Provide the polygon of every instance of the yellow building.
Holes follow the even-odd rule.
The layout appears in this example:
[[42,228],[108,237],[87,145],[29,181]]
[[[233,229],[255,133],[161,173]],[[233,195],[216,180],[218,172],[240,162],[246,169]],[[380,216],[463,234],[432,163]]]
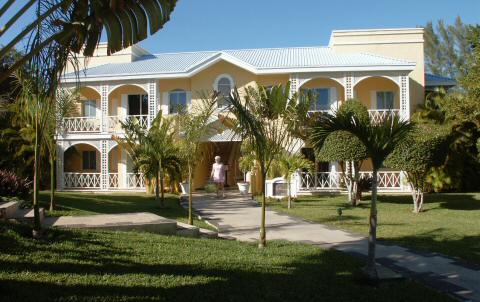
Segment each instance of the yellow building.
[[[311,111],[322,111],[334,109],[343,101],[356,97],[369,108],[370,115],[375,119],[380,119],[388,114],[398,114],[404,118],[408,118],[417,105],[423,102],[425,83],[424,74],[423,29],[419,28],[402,29],[354,30],[333,31],[329,45],[324,47],[313,47],[250,49],[151,54],[136,45],[111,56],[106,56],[106,45],[100,43],[95,56],[86,61],[80,74],[81,98],[76,116],[66,118],[61,132],[58,136],[58,159],[57,169],[58,189],[103,190],[144,190],[145,180],[141,174],[133,173],[131,159],[111,138],[112,134],[123,136],[120,121],[136,116],[146,129],[160,109],[166,115],[175,114],[176,105],[188,106],[200,100],[202,92],[215,90],[227,94],[236,86],[239,90],[258,83],[265,86],[290,82],[292,93],[302,89],[313,89],[318,97]],[[205,144],[214,152],[205,152],[199,162],[195,177],[196,189],[203,186],[209,175],[213,156],[220,155],[224,163],[228,165],[226,185],[234,186],[237,180],[244,177],[238,168],[240,142],[224,126],[223,131],[205,139]],[[316,163],[316,172],[296,175],[296,191],[301,193],[340,189],[337,179],[338,169],[336,163]],[[380,175],[381,190],[404,190],[401,171],[382,171]],[[73,87],[78,79],[72,74],[67,74],[62,81],[65,87]],[[369,173],[368,163],[362,169],[362,173]],[[225,104],[219,103],[219,112]]]

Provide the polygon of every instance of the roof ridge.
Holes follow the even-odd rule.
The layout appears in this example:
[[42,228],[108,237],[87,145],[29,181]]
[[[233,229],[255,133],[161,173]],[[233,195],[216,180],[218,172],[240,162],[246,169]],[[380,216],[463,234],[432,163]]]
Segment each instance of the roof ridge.
[[358,54],[368,55],[371,56],[379,58],[391,60],[399,62],[408,63],[415,63],[415,62],[403,59],[400,59],[386,56],[373,53],[365,52],[359,52]]
[[306,46],[284,47],[275,47],[255,48],[251,48],[229,49],[211,50],[195,51],[191,51],[173,52],[157,53],[151,54],[155,56],[164,55],[187,54],[204,53],[219,53],[223,52],[244,51],[248,51],[269,50],[273,50],[294,49],[306,49],[311,48],[309,49],[320,48],[329,49],[332,47],[323,45],[321,46]]

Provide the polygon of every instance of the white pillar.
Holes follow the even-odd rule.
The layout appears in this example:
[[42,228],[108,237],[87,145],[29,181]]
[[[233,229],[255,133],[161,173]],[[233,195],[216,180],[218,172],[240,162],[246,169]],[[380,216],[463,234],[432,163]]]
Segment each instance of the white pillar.
[[410,118],[410,102],[409,83],[409,79],[408,75],[401,75],[400,78],[400,117],[405,120],[409,120]]
[[119,154],[120,156],[117,167],[118,167],[118,185],[119,189],[126,189],[127,187],[127,154],[125,150],[120,147],[120,151]]
[[299,86],[298,88],[299,80],[298,74],[291,74],[290,77],[289,82],[290,80],[290,87],[289,96],[291,97],[296,93],[298,92]]
[[345,88],[344,95],[345,99],[344,101],[354,98],[353,87],[354,78],[353,74],[346,74],[344,78],[344,90]]
[[153,81],[148,83],[148,128],[150,128],[151,123],[155,117],[157,113],[158,109],[157,108],[157,85],[156,81]]
[[56,167],[56,182],[57,190],[62,190],[64,187],[64,155],[63,142],[61,141],[57,141],[57,147],[56,145],[57,150]]
[[102,140],[101,143],[101,182],[100,186],[101,190],[106,190],[109,188],[109,184],[108,153],[108,141],[106,140]]
[[105,133],[108,132],[108,85],[101,85],[100,89],[101,91],[101,132]]

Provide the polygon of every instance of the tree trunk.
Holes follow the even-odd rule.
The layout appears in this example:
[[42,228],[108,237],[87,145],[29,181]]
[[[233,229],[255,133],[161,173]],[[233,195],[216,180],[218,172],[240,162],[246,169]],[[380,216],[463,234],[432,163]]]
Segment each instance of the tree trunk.
[[375,261],[376,243],[377,218],[377,169],[374,168],[372,178],[372,192],[370,212],[369,223],[368,251],[367,264],[364,271],[370,279],[374,280],[378,279]]
[[291,209],[291,187],[290,189],[291,183],[290,179],[287,175],[287,195],[288,201],[287,205],[288,209]]
[[188,175],[189,191],[188,204],[189,202],[188,215],[188,223],[191,225],[193,225],[193,208],[192,210],[193,197],[192,193],[193,189],[193,176],[192,178],[193,171],[192,167],[189,165],[188,169],[189,169]]
[[352,191],[353,196],[354,200],[353,201],[353,205],[356,206],[359,204],[361,200],[362,192],[359,192],[359,181],[360,175],[359,171],[361,166],[361,161],[359,165],[358,162],[353,161],[352,164],[353,173],[352,186],[353,186]]
[[422,211],[424,198],[424,194],[422,190],[418,188],[419,189],[414,189],[414,187],[411,183],[412,191],[412,196],[414,209],[413,210],[414,213],[419,213]]
[[34,167],[33,200],[34,219],[33,234],[33,238],[37,238],[41,236],[41,223],[40,219],[38,198],[39,188],[39,174],[40,168],[39,170],[40,160],[40,141],[39,143],[40,136],[40,132],[38,128],[39,127],[38,118],[38,113],[36,113],[35,120],[36,118],[35,127],[35,132],[34,155]]
[[155,195],[156,195],[155,199],[157,203],[160,203],[159,190],[160,185],[159,182],[159,173],[156,173],[155,180],[156,185],[155,188]]
[[262,182],[262,199],[261,212],[261,216],[260,235],[259,248],[263,248],[266,247],[266,233],[265,220],[266,200],[265,188],[266,182],[266,176],[267,176],[264,168],[262,166],[261,170],[262,178],[261,184]]
[[164,200],[164,175],[162,171],[161,170],[159,174],[160,176],[160,192],[161,196],[160,199],[160,205],[163,209],[165,207]]
[[51,152],[50,161],[50,202],[49,211],[53,211],[55,206],[55,162]]

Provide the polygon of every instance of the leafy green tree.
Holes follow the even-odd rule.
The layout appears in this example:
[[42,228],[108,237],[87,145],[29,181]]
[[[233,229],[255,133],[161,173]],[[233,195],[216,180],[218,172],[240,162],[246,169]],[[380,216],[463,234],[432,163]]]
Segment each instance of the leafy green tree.
[[162,111],[159,111],[152,122],[151,127],[147,130],[140,126],[138,119],[130,119],[122,123],[122,127],[125,131],[125,139],[113,135],[113,138],[120,146],[124,148],[133,160],[135,166],[149,178],[155,180],[155,189],[156,201],[159,202],[161,207],[164,207],[164,194],[165,176],[169,173],[173,176],[179,173],[181,165],[181,160],[178,155],[178,149],[175,145],[174,140],[175,135],[171,120],[162,116]]
[[194,184],[193,177],[198,160],[201,156],[203,139],[213,130],[211,122],[217,106],[217,101],[218,93],[214,92],[210,97],[203,93],[201,100],[198,100],[188,108],[183,108],[176,117],[177,137],[177,142],[179,146],[179,153],[188,171],[189,197],[188,195],[189,211],[189,216],[188,220],[189,224],[193,225],[193,208],[192,210]]
[[427,185],[427,177],[433,167],[437,167],[444,163],[448,145],[448,138],[444,133],[440,133],[433,128],[429,127],[418,127],[415,131],[391,153],[385,162],[385,166],[405,171],[407,178],[412,190],[413,206],[413,213],[419,213],[423,210],[424,195]]
[[[349,202],[355,206],[360,202],[358,191],[358,185],[360,178],[360,169],[363,162],[367,157],[365,145],[354,135],[346,131],[338,131],[329,135],[326,139],[320,150],[316,150],[319,160],[329,162],[338,162],[342,171],[342,177],[347,187]],[[352,99],[345,102],[339,107],[339,114],[343,114],[352,113],[365,123],[369,121],[369,116],[367,108],[359,101]]]
[[311,103],[312,98],[304,97],[300,94],[289,95],[290,83],[284,85],[276,85],[270,88],[259,85],[246,87],[241,96],[236,88],[229,98],[229,114],[233,115],[233,128],[243,139],[253,147],[255,155],[260,171],[262,182],[262,199],[259,247],[266,247],[265,211],[266,198],[265,193],[265,186],[266,178],[273,161],[284,151],[291,153],[302,145],[302,141],[299,139],[300,131],[307,122],[308,118],[307,114]]
[[[43,30],[41,42],[29,44],[24,54],[20,56],[10,68],[0,75],[0,83],[11,74],[41,52],[45,48],[54,43],[62,45],[66,52],[82,53],[86,56],[92,56],[104,30],[107,36],[108,45],[107,52],[111,54],[148,38],[147,30],[150,29],[150,35],[154,34],[159,30],[170,20],[170,16],[176,5],[177,0],[119,0],[115,1],[105,0],[28,0],[4,23],[4,27],[0,31],[0,37],[16,25],[24,28],[10,40],[5,42],[5,46],[0,49],[0,60],[19,43],[47,23],[49,24],[48,30]],[[36,17],[26,24],[19,24],[25,20],[22,16],[33,10],[36,10]],[[0,8],[0,17],[2,17],[9,8],[16,1],[8,0]]]
[[425,32],[424,36],[425,42],[424,46],[425,56],[425,64],[428,71],[434,74],[445,76],[455,79],[460,79],[466,75],[469,69],[468,62],[471,55],[470,45],[468,38],[469,25],[464,24],[458,15],[453,25],[446,25],[443,20],[439,20],[435,28],[432,22],[428,22],[425,28]]
[[315,125],[312,131],[311,141],[316,149],[320,150],[328,136],[337,131],[346,131],[357,137],[363,144],[366,148],[367,157],[371,159],[373,168],[372,183],[372,192],[369,221],[369,237],[367,265],[364,272],[373,280],[378,278],[375,262],[376,232],[377,228],[377,185],[378,171],[382,166],[387,157],[393,152],[398,145],[404,141],[407,136],[413,129],[413,124],[407,121],[400,120],[400,117],[396,115],[390,115],[381,121],[376,123],[370,120],[364,121],[351,112],[344,114],[338,114],[334,115],[328,114],[321,115]]

